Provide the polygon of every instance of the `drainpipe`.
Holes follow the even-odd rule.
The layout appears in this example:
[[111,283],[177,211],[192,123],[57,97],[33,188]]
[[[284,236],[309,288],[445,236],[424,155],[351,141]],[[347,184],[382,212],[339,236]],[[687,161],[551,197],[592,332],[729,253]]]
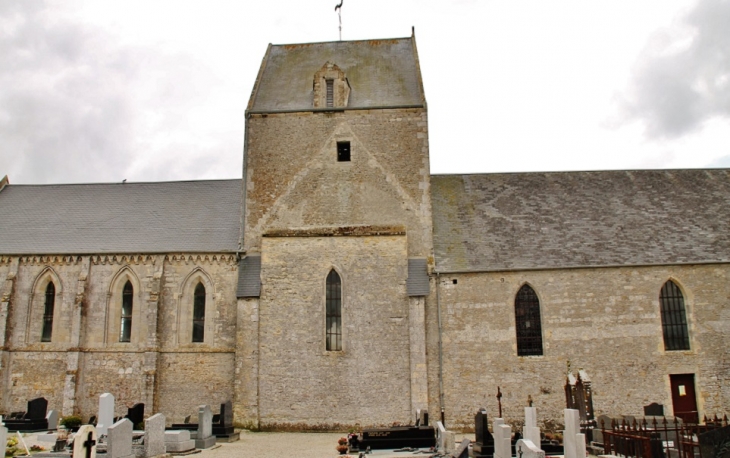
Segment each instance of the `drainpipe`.
[[443,373],[443,357],[442,334],[442,326],[440,304],[440,273],[436,272],[436,278],[437,282],[436,289],[438,328],[438,339],[439,361],[439,370],[438,374],[439,384],[439,400],[441,420],[445,427],[444,402]]

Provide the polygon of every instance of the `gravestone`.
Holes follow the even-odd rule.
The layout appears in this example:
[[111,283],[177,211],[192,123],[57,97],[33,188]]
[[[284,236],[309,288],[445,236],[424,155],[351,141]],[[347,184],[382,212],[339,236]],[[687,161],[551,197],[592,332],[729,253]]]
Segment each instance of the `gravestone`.
[[422,409],[421,411],[420,409],[419,422],[419,426],[425,427],[429,426],[429,414],[427,409]]
[[4,425],[2,418],[2,416],[0,416],[0,445],[1,443],[4,448],[7,441],[7,436],[8,430]]
[[662,404],[652,403],[643,407],[645,416],[657,416],[664,417],[664,409]]
[[220,409],[220,414],[216,417],[220,420],[216,423],[214,419],[213,426],[213,430],[212,432],[215,437],[217,442],[233,442],[239,440],[241,434],[234,432],[233,421],[233,410],[231,401],[229,400],[221,404]]
[[493,425],[494,439],[494,458],[512,458],[511,437],[511,426],[504,424],[504,420],[500,418],[496,418]]
[[700,434],[698,437],[700,448],[700,453],[702,457],[721,458],[730,458],[730,426],[727,426],[716,429]]
[[[113,395],[109,393],[103,393],[99,398],[98,419],[97,426],[97,433],[100,435],[107,435],[107,429],[111,426],[113,422],[115,403],[115,399]],[[135,424],[131,419],[133,425]]]
[[28,401],[26,412],[17,412],[11,413],[10,417],[5,420],[5,424],[9,431],[31,432],[32,431],[43,431],[48,430],[48,423],[46,419],[47,407],[48,403],[46,399],[41,397]]
[[519,439],[516,443],[515,449],[516,451],[516,456],[520,458],[545,458],[545,452],[542,450],[529,439]]
[[49,430],[57,430],[58,426],[59,419],[59,415],[57,410],[50,410],[47,415],[46,418]]
[[97,433],[95,427],[91,425],[82,425],[74,436],[72,457],[79,458],[96,458]]
[[187,452],[195,449],[195,441],[190,438],[190,432],[186,430],[175,430],[171,431],[165,431],[165,446],[168,453],[172,452],[176,453]]
[[124,418],[117,422],[107,428],[107,458],[134,458],[135,456],[132,450],[132,437],[133,425],[129,419]]
[[441,421],[438,421],[436,429],[437,439],[437,450],[443,453],[448,454],[452,452],[455,448],[455,434],[451,431],[447,431]]
[[469,450],[470,440],[467,438],[463,439],[452,455],[455,458],[469,458]]
[[565,428],[563,436],[564,448],[564,454],[565,458],[586,458],[587,454],[585,434],[579,432],[581,424],[579,411],[575,409],[565,409],[564,413],[565,423]]
[[143,423],[144,419],[144,407],[145,407],[144,403],[138,403],[129,408],[128,407],[128,412],[126,416],[133,424],[135,428],[139,425]]
[[523,429],[523,437],[527,440],[531,441],[533,445],[539,446],[541,441],[541,435],[540,428],[537,427],[537,416],[535,407],[524,407],[525,417],[525,423]]
[[494,454],[494,439],[488,428],[488,416],[485,408],[480,408],[475,415],[475,443],[472,448],[473,454],[475,458],[492,458]]
[[165,418],[163,414],[158,413],[150,417],[144,421],[145,426],[144,439],[144,456],[150,458],[165,454]]
[[212,447],[216,442],[216,438],[212,434],[212,418],[213,416],[209,405],[203,405],[199,407],[198,420],[198,428],[195,443],[196,448],[205,449]]

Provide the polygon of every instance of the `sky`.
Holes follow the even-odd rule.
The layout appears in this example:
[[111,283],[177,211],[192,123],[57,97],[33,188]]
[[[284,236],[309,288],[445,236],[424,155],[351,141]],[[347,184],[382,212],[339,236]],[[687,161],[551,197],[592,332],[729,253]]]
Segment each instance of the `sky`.
[[[591,170],[730,167],[730,0],[344,0],[341,11],[343,40],[407,37],[415,33],[428,107],[431,174]],[[166,181],[241,178],[245,108],[267,45],[339,40],[336,0],[223,1],[147,0],[0,0],[0,178],[6,174],[12,184]]]

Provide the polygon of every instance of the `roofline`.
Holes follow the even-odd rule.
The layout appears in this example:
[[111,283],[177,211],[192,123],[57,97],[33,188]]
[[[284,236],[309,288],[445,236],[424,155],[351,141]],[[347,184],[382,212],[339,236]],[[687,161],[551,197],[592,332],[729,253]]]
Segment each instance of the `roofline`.
[[409,40],[413,37],[409,36],[404,37],[380,38],[361,39],[355,40],[336,40],[326,41],[310,42],[290,43],[274,44],[270,44],[270,46],[275,46],[279,47],[286,46],[313,45],[325,44],[334,43],[349,43],[368,42],[377,41],[400,40]]
[[245,113],[247,115],[254,105],[257,96],[264,71],[268,61],[271,49],[273,45],[270,42],[264,55],[254,84]]
[[724,167],[702,167],[700,168],[679,168],[663,169],[659,168],[655,169],[616,169],[576,170],[572,171],[568,170],[558,171],[535,171],[513,172],[495,172],[473,173],[439,173],[429,175],[432,177],[445,177],[468,176],[503,175],[550,174],[568,174],[591,173],[622,172],[636,172],[640,173],[647,172],[673,172],[677,171],[681,172],[690,171],[723,171],[730,172],[730,168]]
[[533,271],[577,270],[613,268],[644,268],[655,267],[678,266],[707,265],[726,264],[730,264],[730,260],[718,261],[677,262],[673,263],[621,264],[593,265],[563,266],[513,268],[503,269],[487,269],[465,270],[444,270],[434,269],[432,273],[441,275],[446,274],[459,274],[498,273],[502,272],[507,273]]
[[349,107],[338,107],[316,108],[299,109],[277,110],[262,110],[248,111],[246,115],[259,115],[278,114],[301,113],[323,113],[340,112],[364,110],[376,110],[399,109],[426,109],[425,104],[418,104],[416,105],[403,105],[381,106]]
[[417,72],[419,89],[420,90],[421,98],[424,108],[427,106],[425,92],[420,65],[420,61],[417,49],[415,34],[415,28],[416,27],[412,26],[412,34],[411,38],[412,44],[413,54]]
[[188,250],[151,251],[105,251],[83,252],[60,252],[56,253],[52,252],[32,253],[6,253],[0,252],[0,256],[11,257],[15,257],[52,256],[74,257],[81,256],[113,256],[118,255],[122,256],[151,255],[167,255],[190,254],[237,254],[241,251],[234,249],[229,250],[208,250],[204,251]]
[[99,182],[77,183],[53,183],[31,184],[14,184],[9,186],[14,188],[18,187],[41,186],[86,186],[109,185],[117,185],[121,186],[134,185],[161,184],[188,183],[203,183],[235,181],[241,181],[241,178],[230,178],[226,179],[217,179],[195,180],[158,181],[151,181],[147,182],[143,181],[137,182]]

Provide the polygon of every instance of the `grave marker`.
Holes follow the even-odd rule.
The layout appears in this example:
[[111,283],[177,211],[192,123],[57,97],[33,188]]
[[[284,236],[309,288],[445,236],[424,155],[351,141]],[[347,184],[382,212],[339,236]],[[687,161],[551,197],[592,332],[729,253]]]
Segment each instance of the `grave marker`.
[[150,417],[144,421],[145,426],[144,441],[144,449],[145,457],[150,458],[166,454],[165,443],[165,418],[163,414],[158,413]]
[[198,420],[198,429],[195,444],[196,448],[205,449],[212,447],[216,442],[216,438],[212,434],[212,418],[213,416],[209,405],[203,405],[199,407]]
[[475,416],[475,443],[472,449],[475,458],[492,458],[494,454],[494,438],[489,431],[488,424],[488,416],[485,408],[480,408]]
[[[113,395],[109,393],[105,393],[99,396],[99,405],[98,412],[97,433],[100,435],[106,435],[108,429],[112,424],[114,415],[115,399]],[[133,426],[134,422],[132,422]]]
[[50,410],[47,415],[46,418],[48,425],[48,429],[51,430],[57,430],[59,421],[59,415],[57,410]]
[[494,437],[494,458],[512,458],[511,439],[511,426],[504,424],[504,420],[501,418],[496,418],[493,425]]
[[190,432],[187,430],[176,430],[172,431],[165,431],[165,445],[167,453],[172,452],[178,453],[191,451],[195,449],[195,441],[190,438]]
[[134,458],[135,456],[132,450],[132,437],[133,425],[129,419],[124,418],[117,422],[107,428],[107,458]]
[[73,456],[76,458],[96,458],[97,433],[95,427],[91,425],[82,425],[74,436],[73,451]]
[[3,446],[4,448],[7,441],[7,436],[8,430],[4,425],[2,416],[0,416],[0,442]]
[[542,450],[529,439],[519,439],[516,443],[515,448],[517,458],[545,458],[545,452]]
[[453,458],[469,458],[469,449],[470,441],[467,437],[467,439],[463,439],[459,446],[458,446],[453,454]]

